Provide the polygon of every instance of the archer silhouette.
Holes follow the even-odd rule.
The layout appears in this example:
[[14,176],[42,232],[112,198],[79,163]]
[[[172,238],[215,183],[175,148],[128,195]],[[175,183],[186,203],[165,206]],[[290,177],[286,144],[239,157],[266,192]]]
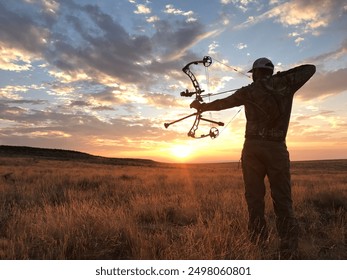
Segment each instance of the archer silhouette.
[[264,212],[265,204],[264,200],[265,192],[264,180],[267,175],[269,180],[274,210],[276,217],[276,225],[280,240],[279,254],[281,259],[291,259],[298,258],[298,243],[299,227],[293,211],[291,190],[290,167],[289,155],[285,141],[289,124],[294,94],[315,74],[316,66],[307,64],[273,75],[274,69],[273,63],[268,58],[259,58],[254,62],[251,70],[253,83],[241,88],[228,97],[208,103],[202,103],[197,100],[193,101],[190,106],[200,112],[209,111],[217,111],[244,105],[247,120],[244,145],[242,152],[242,168],[245,187],[245,196],[248,207],[249,217],[248,229],[250,238],[253,243],[264,246],[268,239],[268,232]]

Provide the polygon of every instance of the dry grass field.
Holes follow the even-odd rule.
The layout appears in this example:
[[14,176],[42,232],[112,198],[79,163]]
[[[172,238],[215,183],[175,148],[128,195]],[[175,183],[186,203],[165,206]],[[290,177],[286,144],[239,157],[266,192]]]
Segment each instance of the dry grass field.
[[[278,241],[275,229],[271,199],[268,192],[266,197],[268,223],[271,230],[269,247],[258,249],[247,240],[247,215],[241,171],[236,163],[190,165],[158,164],[137,166],[100,164],[77,161],[26,158],[0,157],[0,259],[93,259],[215,259],[237,259],[241,260],[258,259],[278,259],[277,250]],[[304,162],[292,163],[293,194],[295,210],[301,227],[300,254],[302,259],[329,259],[340,260],[346,258],[347,160]]]

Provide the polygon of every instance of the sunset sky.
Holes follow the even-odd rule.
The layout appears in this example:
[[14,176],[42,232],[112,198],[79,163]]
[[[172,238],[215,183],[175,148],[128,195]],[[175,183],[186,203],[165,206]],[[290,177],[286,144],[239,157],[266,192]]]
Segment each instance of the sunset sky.
[[[0,0],[0,144],[76,150],[102,156],[115,157],[145,158],[167,162],[183,161],[198,162],[232,161],[239,160],[244,138],[245,116],[243,108],[235,108],[220,112],[205,113],[204,117],[225,122],[228,126],[219,128],[221,133],[216,139],[206,138],[197,140],[186,137],[194,118],[174,124],[165,130],[163,124],[194,112],[189,106],[193,98],[181,97],[180,92],[192,88],[191,80],[180,70],[189,62],[202,59],[207,54],[214,60],[210,67],[195,66],[191,68],[196,75],[201,86],[207,92],[219,92],[237,88],[251,83],[251,79],[241,74],[249,70],[254,60],[260,57],[268,57],[274,62],[276,72],[306,63],[316,64],[317,73],[295,96],[287,143],[292,160],[301,160],[347,158],[347,0],[182,0],[178,1],[110,0],[14,0]],[[208,132],[210,127],[202,122],[196,135]],[[226,97],[229,93],[218,97]]]

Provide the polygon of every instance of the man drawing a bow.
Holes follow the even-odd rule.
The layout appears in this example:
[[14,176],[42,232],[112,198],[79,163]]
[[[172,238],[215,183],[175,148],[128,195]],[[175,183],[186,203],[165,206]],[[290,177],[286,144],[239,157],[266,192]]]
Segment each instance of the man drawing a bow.
[[216,100],[210,103],[201,103],[195,100],[190,106],[201,112],[208,111],[219,111],[237,106],[244,105],[247,120],[244,145],[242,152],[242,168],[245,187],[245,195],[249,213],[249,221],[248,228],[251,241],[256,244],[264,244],[268,237],[268,232],[264,214],[265,204],[264,200],[265,192],[264,180],[266,175],[270,183],[271,195],[276,216],[276,225],[280,240],[280,259],[286,259],[297,258],[299,228],[293,211],[291,191],[290,166],[289,155],[285,141],[289,124],[294,94],[313,76],[316,70],[315,65],[302,65],[274,75],[274,64],[268,58],[260,58],[255,61],[251,70],[253,83],[238,90],[233,94],[223,99]]

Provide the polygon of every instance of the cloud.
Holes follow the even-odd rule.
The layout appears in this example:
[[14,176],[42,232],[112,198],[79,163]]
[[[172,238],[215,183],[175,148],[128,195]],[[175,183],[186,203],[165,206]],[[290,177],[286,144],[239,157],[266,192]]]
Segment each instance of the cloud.
[[168,94],[154,93],[148,93],[144,95],[149,104],[153,105],[157,107],[168,108],[176,106],[180,106],[179,102],[177,100],[174,96]]
[[21,99],[21,95],[20,93],[26,92],[28,91],[28,87],[22,86],[15,86],[9,85],[2,88],[0,88],[0,98],[4,99],[13,100],[19,100]]
[[257,1],[253,0],[220,0],[221,4],[225,5],[232,4],[234,5],[244,12],[246,12],[248,9],[249,5],[253,3],[257,3]]
[[215,41],[213,41],[208,47],[208,54],[213,55],[217,54],[217,50],[219,47],[219,43]]
[[298,35],[309,33],[316,35],[318,34],[319,29],[328,25],[331,21],[334,21],[342,16],[344,12],[343,6],[346,4],[344,0],[331,1],[329,0],[309,0],[305,1],[299,0],[292,0],[278,4],[278,1],[274,1],[270,3],[272,8],[257,16],[249,17],[247,21],[235,27],[236,29],[245,28],[265,20],[272,19],[284,26],[290,26],[297,29]]
[[72,107],[76,106],[81,107],[90,106],[90,103],[86,101],[83,101],[80,100],[76,101],[71,101],[70,106]]
[[237,49],[241,50],[248,47],[247,44],[243,43],[238,43],[236,46]]
[[[279,22],[284,25],[294,25],[305,24],[309,26],[316,27],[322,26],[326,25],[326,22],[322,20],[321,12],[316,8],[320,5],[314,5],[308,1],[302,1],[294,0],[296,1],[291,1],[280,5],[274,8],[267,13],[267,18],[275,18]],[[320,0],[316,1],[316,4]]]
[[[6,56],[1,61],[8,61],[13,66],[15,60],[23,61],[27,63],[31,60],[41,58],[46,47],[46,43],[49,38],[49,31],[44,27],[38,25],[33,21],[31,17],[24,14],[19,14],[10,10],[0,2],[0,25],[2,26],[0,30],[0,40],[1,54]],[[4,49],[11,50],[6,52]],[[13,50],[14,54],[10,55]]]
[[32,67],[31,62],[32,56],[31,56],[22,50],[12,48],[7,46],[8,45],[3,43],[1,44],[0,42],[0,69],[3,70],[19,72],[23,71],[27,71],[31,69]]
[[178,22],[174,25],[167,21],[160,21],[155,24],[156,32],[153,37],[153,42],[162,52],[162,58],[164,62],[176,60],[182,57],[186,54],[188,50],[202,40],[209,38],[217,34],[218,30],[206,31],[204,26],[200,22],[195,22],[188,24],[182,22]]
[[318,56],[310,58],[310,61],[313,61],[314,63],[321,64],[325,61],[331,60],[335,60],[335,61],[339,59],[347,54],[347,39],[345,39],[341,44],[341,46],[333,51],[321,54]]
[[317,72],[309,82],[304,86],[302,90],[299,90],[298,95],[304,100],[311,100],[317,98],[323,98],[328,96],[340,94],[347,90],[347,79],[346,81],[347,73],[347,68],[343,68],[338,70],[324,73]]
[[160,20],[161,19],[157,16],[150,16],[152,17],[148,17],[146,20],[148,23],[152,23]]
[[169,4],[165,6],[165,8],[164,13],[176,15],[181,15],[187,17],[186,22],[194,22],[198,20],[194,17],[194,13],[193,11],[189,11],[185,12],[181,10],[174,8],[175,7],[171,4]]
[[38,5],[39,6],[41,11],[45,13],[56,13],[58,12],[60,7],[60,3],[58,1],[52,0],[24,0],[26,3]]
[[300,63],[308,63],[316,65],[317,71],[309,82],[298,92],[298,96],[304,100],[307,100],[317,98],[324,98],[330,96],[341,94],[347,90],[347,68],[345,67],[336,70],[336,65],[331,69],[335,70],[324,70],[324,65],[328,65],[330,63],[335,64],[341,61],[343,57],[347,55],[347,40],[344,40],[339,47],[334,50],[330,52],[324,53],[307,59]]
[[147,14],[151,13],[151,9],[146,6],[142,4],[138,4],[137,6],[137,10],[133,13],[138,14]]
[[[91,80],[98,82],[108,80],[112,83],[125,83],[141,84],[143,86],[153,84],[153,73],[163,73],[163,69],[167,72],[177,67],[178,63],[177,59],[183,58],[189,49],[202,40],[215,35],[217,30],[206,31],[204,26],[197,21],[192,21],[188,24],[184,21],[176,21],[175,26],[170,22],[161,20],[155,16],[150,17],[146,20],[153,23],[155,32],[151,35],[131,34],[111,15],[104,12],[96,5],[79,5],[71,1],[61,1],[59,5],[55,8],[57,13],[59,6],[59,15],[54,26],[50,26],[38,16],[34,17],[29,13],[30,9],[24,9],[16,13],[1,4],[0,12],[4,27],[0,31],[0,43],[2,54],[6,54],[0,60],[0,67],[7,70],[20,71],[27,71],[31,67],[31,62],[35,59],[43,60],[48,71],[53,77],[66,83]],[[167,13],[179,14],[189,18],[193,15],[191,11],[183,12],[169,5],[165,7]],[[29,5],[42,4],[42,1],[34,1]],[[140,11],[148,11],[142,6],[138,6]],[[166,64],[171,60],[176,60],[175,64]]]
[[113,118],[106,122],[95,116],[80,112],[71,112],[71,110],[60,112],[58,110],[50,111],[30,110],[4,104],[0,104],[0,118],[6,120],[13,121],[12,125],[2,129],[1,134],[4,140],[12,139],[15,142],[19,141],[21,137],[24,139],[35,137],[42,137],[48,139],[54,139],[57,131],[61,135],[69,135],[75,139],[82,139],[81,143],[88,143],[94,137],[110,139],[120,139],[125,136],[132,138],[142,137],[147,134],[147,139],[154,137],[158,137],[163,129],[153,127],[152,120],[133,116]]
[[302,41],[303,42],[305,39],[303,37],[299,37],[295,39],[295,42],[298,47]]
[[[68,20],[72,28],[82,39],[81,44],[77,46],[68,38],[56,41],[53,47],[49,50],[51,55],[46,58],[52,63],[65,72],[72,73],[77,72],[81,70],[89,76],[101,77],[105,75],[127,82],[134,82],[139,71],[144,70],[139,67],[135,67],[134,62],[143,60],[151,55],[152,46],[149,38],[141,35],[137,36],[132,36],[126,32],[124,28],[115,21],[111,16],[104,13],[96,6],[87,6],[81,7],[80,11],[88,18],[84,21],[79,17],[69,15]],[[87,26],[91,24],[95,26],[95,32]],[[117,66],[122,65],[122,67]]]

